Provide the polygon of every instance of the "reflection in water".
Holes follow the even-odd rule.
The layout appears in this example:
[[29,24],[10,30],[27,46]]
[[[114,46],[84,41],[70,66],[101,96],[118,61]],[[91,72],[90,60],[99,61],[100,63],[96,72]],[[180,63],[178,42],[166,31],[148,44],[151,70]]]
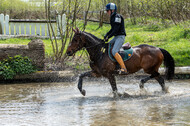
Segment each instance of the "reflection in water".
[[92,115],[92,120],[94,121],[90,124],[93,126],[94,126],[98,125],[96,124],[104,126],[121,125],[134,125],[134,124],[138,125],[141,123],[137,122],[141,120],[137,120],[136,117],[130,116],[130,115],[125,109],[121,109],[120,105],[117,104],[117,101],[115,101],[111,102],[109,105],[105,106],[108,108],[103,108],[96,111],[95,115]]
[[142,125],[142,126],[165,125],[190,125],[190,113],[189,115],[190,107],[190,80],[185,81],[176,81],[172,83],[167,83],[170,93],[166,94],[157,91],[161,88],[153,82],[146,85],[145,84],[146,92],[140,92],[137,81],[131,82],[127,85],[122,82],[120,82],[118,86],[119,90],[125,91],[132,96],[127,98],[113,99],[111,92],[111,88],[109,84],[101,82],[88,82],[83,84],[87,92],[87,96],[83,97],[78,90],[74,83],[56,83],[26,84],[0,85],[0,125],[33,125],[37,126],[46,125],[53,125],[58,126],[62,125],[67,126],[75,125],[84,126],[88,125],[95,126],[99,125],[106,126],[113,126],[117,125],[124,126],[137,126]]
[[150,120],[156,122],[164,122],[168,121],[167,122],[173,119],[175,115],[175,112],[173,107],[171,106],[173,105],[169,105],[162,107],[156,105],[151,107],[148,109],[147,115],[149,119]]

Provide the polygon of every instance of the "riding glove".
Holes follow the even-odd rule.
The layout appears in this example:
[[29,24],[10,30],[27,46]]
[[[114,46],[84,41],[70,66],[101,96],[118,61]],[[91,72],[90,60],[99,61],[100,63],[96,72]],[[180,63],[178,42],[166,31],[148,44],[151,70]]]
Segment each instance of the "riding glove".
[[109,38],[108,39],[107,33],[104,37],[104,41],[107,42]]

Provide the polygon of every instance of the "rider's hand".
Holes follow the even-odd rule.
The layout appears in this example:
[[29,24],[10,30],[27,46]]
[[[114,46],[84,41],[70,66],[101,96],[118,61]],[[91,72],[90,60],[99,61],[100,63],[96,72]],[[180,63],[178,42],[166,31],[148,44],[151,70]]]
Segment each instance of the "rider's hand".
[[103,47],[107,49],[108,48],[108,44],[110,43],[104,43]]
[[104,41],[107,42],[109,38],[108,37],[106,34],[104,37]]

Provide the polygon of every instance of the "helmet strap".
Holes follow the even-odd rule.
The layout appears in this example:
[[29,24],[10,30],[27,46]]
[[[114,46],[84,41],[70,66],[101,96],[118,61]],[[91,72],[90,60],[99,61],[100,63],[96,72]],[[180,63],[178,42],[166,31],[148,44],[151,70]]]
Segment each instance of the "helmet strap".
[[113,12],[113,11],[112,9],[111,12],[111,16]]
[[111,15],[116,11],[114,10],[115,11],[111,10]]

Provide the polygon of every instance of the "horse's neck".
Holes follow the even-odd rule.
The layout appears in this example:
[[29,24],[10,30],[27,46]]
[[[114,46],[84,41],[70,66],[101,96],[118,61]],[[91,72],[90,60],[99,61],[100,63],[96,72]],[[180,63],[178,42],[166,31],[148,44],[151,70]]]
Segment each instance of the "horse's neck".
[[91,48],[92,49],[87,49],[87,50],[89,54],[91,62],[92,61],[96,61],[100,59],[102,55],[100,50],[99,49]]
[[90,38],[89,34],[86,38],[86,45],[87,43],[86,50],[88,51],[90,58],[91,61],[96,61],[100,59],[102,55],[100,41],[98,44],[98,40],[93,39],[95,38]]

